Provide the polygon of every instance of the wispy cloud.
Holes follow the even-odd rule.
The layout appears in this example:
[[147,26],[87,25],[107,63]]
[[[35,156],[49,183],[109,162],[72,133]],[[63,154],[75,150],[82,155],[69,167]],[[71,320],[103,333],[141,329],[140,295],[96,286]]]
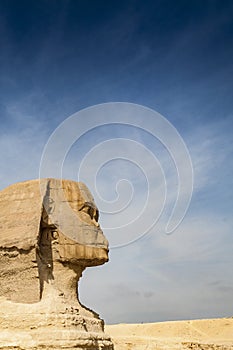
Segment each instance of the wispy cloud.
[[26,180],[32,178],[38,178],[39,174],[39,167],[41,154],[47,135],[48,130],[46,130],[45,124],[36,118],[29,115],[25,115],[20,108],[20,105],[16,106],[8,106],[6,111],[9,117],[8,121],[5,125],[4,129],[1,130],[0,147],[1,168],[0,183],[2,188],[15,182]]
[[[117,322],[119,317],[126,322],[146,319],[159,320],[170,318],[211,317],[219,315],[228,315],[228,309],[227,302],[218,303],[222,285],[226,294],[226,300],[230,300],[231,287],[228,282],[232,279],[231,267],[233,262],[231,253],[232,239],[232,220],[225,220],[225,213],[218,210],[219,214],[216,218],[216,204],[212,201],[218,201],[218,192],[222,191],[222,201],[229,190],[228,185],[222,175],[232,165],[227,161],[232,155],[232,146],[230,133],[222,132],[232,121],[224,122],[210,123],[200,128],[193,125],[192,135],[189,139],[189,148],[193,162],[195,183],[193,201],[188,212],[179,228],[171,235],[164,235],[161,222],[151,230],[149,235],[124,248],[113,250],[111,254],[111,266],[102,272],[93,271],[89,282],[83,282],[81,289],[84,300],[94,306],[101,305],[104,315],[109,322]],[[104,306],[104,298],[110,297],[103,290],[109,290],[119,304],[109,312]],[[94,299],[88,291],[91,282],[98,287],[97,279],[100,275],[102,280],[98,295],[104,294],[100,297]],[[129,299],[117,292],[118,285],[123,291],[129,284],[134,292]],[[144,223],[150,220],[154,208],[152,207],[142,214]],[[211,287],[211,282],[221,280],[219,289]],[[112,191],[111,183],[105,180],[105,191]],[[150,301],[153,307],[144,300],[144,295],[150,295]],[[137,211],[138,202],[133,202],[132,213]],[[112,277],[107,276],[111,269],[117,273],[113,273]],[[170,202],[174,201],[174,192],[169,197]],[[143,229],[143,221],[142,225],[137,225],[138,232]],[[125,234],[132,238],[129,227]],[[224,155],[222,151],[220,145],[224,145]],[[135,191],[141,187],[138,183]],[[133,169],[128,173],[133,176]],[[167,162],[161,159],[162,164]],[[208,298],[208,307],[205,305]],[[180,300],[184,300],[181,306]],[[160,219],[165,220],[166,216]],[[218,191],[213,193],[213,189]],[[161,199],[157,197],[157,202]],[[124,308],[128,310],[124,313]],[[108,235],[108,231],[104,232]]]

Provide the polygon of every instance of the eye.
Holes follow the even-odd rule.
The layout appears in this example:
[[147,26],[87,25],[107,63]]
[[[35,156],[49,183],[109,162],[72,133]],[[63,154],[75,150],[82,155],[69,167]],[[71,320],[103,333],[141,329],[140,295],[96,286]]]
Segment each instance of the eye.
[[88,203],[87,203],[79,210],[85,213],[90,216],[91,219],[93,220],[93,219],[97,222],[98,222],[99,214],[98,210],[94,207]]
[[89,214],[89,207],[87,206],[83,206],[81,210],[79,211],[85,212],[83,213]]
[[82,208],[82,212],[83,212],[89,215],[90,217],[92,214],[92,208],[90,206],[86,205]]
[[92,220],[94,216],[94,208],[91,206],[87,204],[85,204],[81,210],[83,212],[87,214],[91,217]]

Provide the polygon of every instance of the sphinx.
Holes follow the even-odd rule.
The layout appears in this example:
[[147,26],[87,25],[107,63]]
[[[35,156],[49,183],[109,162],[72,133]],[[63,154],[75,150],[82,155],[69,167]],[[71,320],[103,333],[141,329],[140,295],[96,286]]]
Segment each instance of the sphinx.
[[97,350],[97,349],[112,350],[113,346],[111,340],[104,332],[104,322],[98,314],[84,306],[79,302],[78,287],[78,282],[85,268],[105,264],[108,260],[108,243],[98,223],[99,213],[91,193],[83,183],[68,180],[50,179],[28,181],[11,185],[0,192],[0,328],[0,349],[50,349],[57,348]]

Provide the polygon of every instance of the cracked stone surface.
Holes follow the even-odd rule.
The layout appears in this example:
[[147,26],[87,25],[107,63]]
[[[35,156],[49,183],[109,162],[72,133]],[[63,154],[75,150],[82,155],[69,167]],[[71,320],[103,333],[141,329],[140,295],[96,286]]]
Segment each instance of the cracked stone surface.
[[0,349],[53,349],[63,348],[68,349],[113,350],[111,339],[104,332],[104,321],[95,313],[81,304],[78,297],[78,282],[85,268],[103,264],[108,261],[108,243],[98,223],[98,210],[88,189],[84,184],[68,180],[45,179],[22,182],[12,185],[0,192],[0,328]]

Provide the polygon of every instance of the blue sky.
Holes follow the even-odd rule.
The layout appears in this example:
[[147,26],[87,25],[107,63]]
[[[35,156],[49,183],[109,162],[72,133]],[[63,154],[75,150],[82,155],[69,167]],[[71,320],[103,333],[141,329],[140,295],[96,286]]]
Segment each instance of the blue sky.
[[[71,115],[92,105],[110,102],[127,102],[142,105],[159,112],[175,127],[185,142],[191,156],[194,173],[194,191],[189,209],[182,223],[172,235],[166,235],[162,228],[174,204],[177,181],[174,165],[162,145],[144,130],[124,125],[108,125],[91,130],[73,144],[64,162],[63,173],[65,177],[76,180],[81,162],[95,146],[101,146],[83,169],[81,178],[91,189],[102,213],[100,219],[102,227],[118,227],[124,222],[124,230],[103,230],[110,241],[123,234],[129,237],[143,233],[142,222],[134,230],[126,225],[126,221],[142,212],[141,204],[145,200],[146,186],[146,176],[131,162],[136,153],[138,160],[146,159],[142,149],[136,149],[133,143],[124,144],[120,139],[124,138],[133,140],[146,147],[155,155],[164,171],[167,183],[168,199],[164,215],[155,227],[141,239],[125,247],[111,249],[109,263],[102,267],[86,270],[80,284],[80,295],[83,302],[98,311],[107,322],[143,322],[190,318],[232,316],[233,268],[232,247],[233,243],[232,225],[233,189],[232,183],[233,73],[233,2],[228,0],[184,1],[78,1],[71,0],[55,1],[2,1],[0,3],[0,159],[0,189],[14,182],[39,177],[40,160],[47,140],[57,127]],[[159,170],[148,163],[143,169],[152,182],[155,193],[154,203],[143,215],[143,221],[148,222],[162,200],[163,192],[155,192],[160,190]],[[116,200],[116,205],[122,208],[133,193],[133,198],[126,210],[111,215],[104,213],[106,204],[111,209],[114,203],[105,203],[95,191],[93,173],[101,195],[110,202]],[[96,169],[103,164],[104,157],[119,157],[119,153],[128,160],[116,159],[103,166],[97,174]],[[80,129],[86,125],[88,119],[80,118]],[[112,144],[103,143],[115,139]],[[103,120],[108,123],[107,114]],[[122,179],[129,180],[117,184]]]

